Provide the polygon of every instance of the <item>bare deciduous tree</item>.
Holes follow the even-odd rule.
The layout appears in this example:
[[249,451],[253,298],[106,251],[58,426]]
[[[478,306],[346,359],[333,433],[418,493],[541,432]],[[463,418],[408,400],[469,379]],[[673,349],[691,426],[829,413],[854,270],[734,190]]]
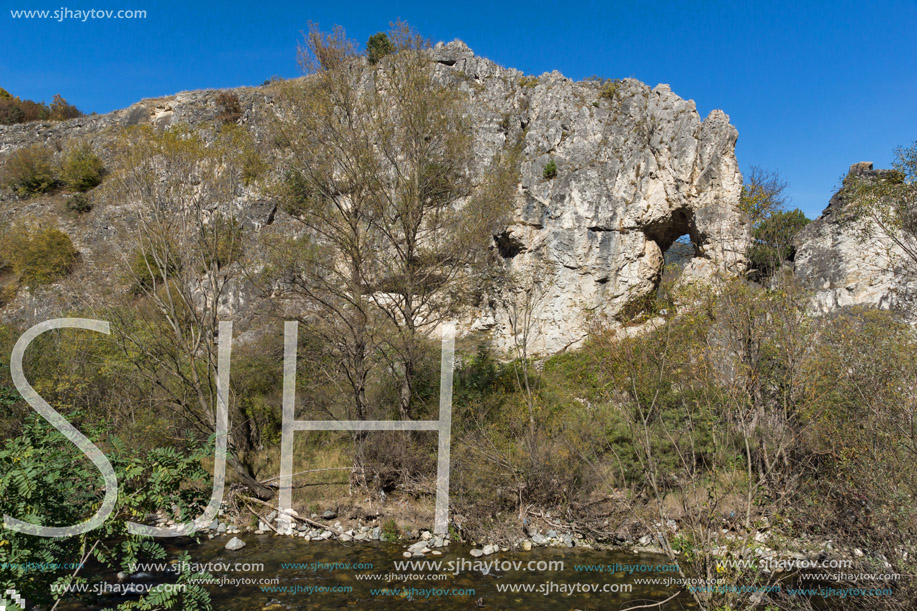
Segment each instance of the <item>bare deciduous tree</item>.
[[[217,332],[223,304],[239,274],[237,260],[242,254],[241,230],[231,206],[243,182],[243,169],[238,156],[238,134],[229,130],[208,145],[200,136],[180,127],[161,132],[149,128],[130,128],[118,141],[116,184],[119,196],[130,201],[132,214],[124,223],[125,242],[133,247],[122,255],[133,292],[126,303],[105,313],[116,319],[115,336],[137,371],[159,392],[154,399],[168,405],[184,424],[209,437],[216,429]],[[245,484],[262,498],[270,498],[272,491],[258,482],[245,458],[251,448],[237,418],[230,433],[228,461]]]

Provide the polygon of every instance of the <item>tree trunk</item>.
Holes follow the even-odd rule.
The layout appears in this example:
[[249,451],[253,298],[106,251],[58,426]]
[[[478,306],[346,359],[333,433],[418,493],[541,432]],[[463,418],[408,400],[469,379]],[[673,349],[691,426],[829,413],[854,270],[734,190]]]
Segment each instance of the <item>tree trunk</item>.
[[275,494],[274,489],[260,483],[254,475],[250,466],[242,463],[237,458],[230,456],[227,460],[228,464],[233,468],[246,487],[254,493],[256,497],[262,500],[269,500],[273,498]]

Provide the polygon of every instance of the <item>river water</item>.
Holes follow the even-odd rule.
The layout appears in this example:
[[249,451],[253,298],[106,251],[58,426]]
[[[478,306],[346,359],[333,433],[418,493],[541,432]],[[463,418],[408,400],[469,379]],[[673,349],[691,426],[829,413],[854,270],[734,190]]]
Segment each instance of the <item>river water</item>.
[[[428,609],[537,609],[542,610],[615,609],[661,601],[674,593],[678,587],[664,585],[664,580],[678,577],[667,560],[661,556],[571,548],[537,548],[531,552],[499,553],[480,558],[470,557],[468,548],[449,546],[440,557],[427,555],[427,560],[443,562],[440,569],[395,567],[403,561],[404,546],[391,543],[306,542],[293,538],[249,534],[241,536],[247,544],[241,551],[225,551],[226,536],[189,548],[194,562],[232,565],[242,563],[237,570],[212,570],[211,574],[224,580],[222,585],[209,585],[215,609],[230,611],[255,611],[263,609],[334,609],[348,607],[359,609],[402,609],[406,606]],[[694,608],[686,594],[664,606],[665,610]],[[588,565],[605,565],[606,571],[582,570]],[[635,583],[644,579],[656,579],[662,583],[651,585]],[[247,563],[264,564],[262,569],[243,565]],[[272,579],[275,583],[252,583]],[[629,568],[606,566],[618,564]]]

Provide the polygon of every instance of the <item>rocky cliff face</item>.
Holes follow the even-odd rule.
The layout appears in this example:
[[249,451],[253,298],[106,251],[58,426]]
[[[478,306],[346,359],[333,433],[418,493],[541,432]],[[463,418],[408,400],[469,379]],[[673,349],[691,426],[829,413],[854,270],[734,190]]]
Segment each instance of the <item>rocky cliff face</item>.
[[[433,48],[437,77],[466,93],[468,114],[474,124],[475,171],[481,176],[496,155],[515,142],[521,145],[521,169],[512,222],[494,238],[495,253],[516,280],[515,287],[503,286],[476,309],[464,327],[488,333],[499,348],[508,349],[521,329],[512,311],[530,310],[530,351],[555,352],[582,341],[592,320],[614,324],[626,307],[655,291],[663,267],[663,253],[682,235],[690,236],[694,254],[685,270],[692,278],[709,276],[717,271],[742,272],[749,232],[738,206],[742,180],[734,154],[737,132],[723,112],[716,110],[702,121],[692,101],[679,98],[665,84],[651,88],[635,80],[574,82],[555,72],[534,78],[476,56],[462,43],[457,41]],[[83,259],[73,278],[33,294],[25,290],[2,310],[2,318],[22,323],[73,307],[87,286],[112,287],[111,261],[114,219],[130,216],[132,203],[109,197],[86,216],[70,215],[54,197],[17,201],[5,192],[0,212],[3,223],[24,215],[49,219],[70,234]],[[203,126],[217,117],[216,91],[202,91],[143,101],[122,111],[55,124],[0,125],[0,157],[16,148],[38,142],[59,147],[70,138],[88,139],[103,156],[118,127],[137,124]],[[263,146],[271,147],[266,127],[274,101],[270,85],[235,90],[242,103],[242,123]],[[252,240],[265,225],[290,223],[268,193],[252,186],[238,203],[238,213]],[[243,315],[258,304],[240,288],[228,314]],[[557,175],[544,170],[553,161]]]
[[[908,273],[909,259],[901,248],[868,219],[855,217],[849,208],[850,200],[847,190],[842,187],[832,198],[823,213],[796,236],[795,274],[813,293],[813,304],[817,312],[826,313],[847,306],[863,306],[898,310],[908,318],[915,319],[914,300],[917,288],[913,273]],[[847,179],[864,180],[876,180],[884,178],[891,170],[875,170],[871,162],[859,162],[850,167]]]

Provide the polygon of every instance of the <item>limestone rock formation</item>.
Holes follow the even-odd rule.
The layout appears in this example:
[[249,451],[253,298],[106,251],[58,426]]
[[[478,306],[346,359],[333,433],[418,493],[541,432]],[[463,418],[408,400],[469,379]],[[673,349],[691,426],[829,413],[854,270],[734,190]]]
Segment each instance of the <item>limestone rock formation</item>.
[[[899,246],[866,218],[855,218],[849,208],[850,200],[847,190],[842,187],[831,199],[828,205],[819,217],[803,229],[796,237],[795,274],[813,293],[813,305],[818,312],[825,313],[847,306],[864,306],[899,310],[909,318],[914,318],[913,297],[917,292],[913,264]],[[872,162],[859,162],[850,167],[847,179],[874,180],[881,178],[891,170],[874,169]]]
[[[847,306],[863,306],[900,310],[907,318],[914,318],[913,302],[917,287],[913,264],[901,248],[868,219],[854,217],[849,208],[850,199],[847,191],[843,186],[832,198],[820,216],[798,233],[795,240],[796,250],[795,273],[812,292],[815,310],[823,313]],[[861,162],[851,165],[847,180],[876,180],[882,178],[892,170],[875,170],[871,162]]]
[[[520,176],[512,222],[494,238],[495,261],[509,271],[515,282],[498,288],[471,312],[462,327],[489,334],[496,346],[508,351],[522,332],[520,311],[530,311],[529,352],[557,352],[582,341],[593,321],[613,325],[626,309],[654,291],[661,275],[664,253],[679,236],[689,235],[694,255],[685,270],[690,277],[707,277],[718,271],[742,272],[749,235],[746,221],[738,207],[742,181],[734,153],[737,132],[723,112],[715,109],[702,121],[693,101],[680,98],[665,84],[652,88],[634,79],[575,82],[554,71],[535,78],[476,56],[464,43],[456,41],[433,48],[437,78],[467,94],[467,111],[474,130],[474,170],[479,180],[496,156],[513,145],[521,148]],[[118,277],[111,270],[115,220],[131,216],[132,203],[109,197],[84,218],[69,217],[47,198],[19,200],[4,192],[0,223],[22,215],[53,218],[73,239],[83,258],[75,278],[35,295],[25,291],[0,312],[0,319],[24,322],[75,306],[75,295],[88,286],[106,286]],[[148,124],[161,127],[182,123],[198,128],[217,117],[216,91],[199,91],[145,101],[107,115],[83,117],[66,122],[0,126],[0,155],[36,142],[58,147],[73,137],[88,139],[105,159],[107,144],[122,125]],[[234,89],[243,109],[240,121],[263,147],[271,147],[267,126],[274,107],[272,87]],[[291,223],[268,193],[252,186],[237,204],[238,214],[253,244],[264,225]],[[241,293],[227,302],[228,314],[237,318],[258,307],[256,298]],[[545,170],[552,161],[556,174]]]
[[[495,240],[501,255],[518,279],[517,291],[500,296],[506,301],[492,310],[493,320],[482,316],[477,325],[492,326],[496,343],[506,350],[522,331],[511,311],[532,310],[529,350],[552,353],[578,343],[586,336],[590,320],[612,322],[626,306],[654,291],[659,281],[664,253],[679,236],[689,235],[696,254],[685,272],[694,277],[705,277],[717,270],[740,272],[744,268],[748,231],[738,206],[742,180],[734,154],[737,132],[723,112],[715,110],[702,122],[692,101],[680,99],[666,84],[651,88],[635,80],[575,83],[554,71],[534,79],[477,57],[460,41],[435,47],[434,59],[470,80],[469,89],[476,112],[480,158],[490,159],[503,144],[519,136],[523,143],[523,159],[515,221]],[[544,169],[552,160],[557,170],[555,178],[546,177]]]

